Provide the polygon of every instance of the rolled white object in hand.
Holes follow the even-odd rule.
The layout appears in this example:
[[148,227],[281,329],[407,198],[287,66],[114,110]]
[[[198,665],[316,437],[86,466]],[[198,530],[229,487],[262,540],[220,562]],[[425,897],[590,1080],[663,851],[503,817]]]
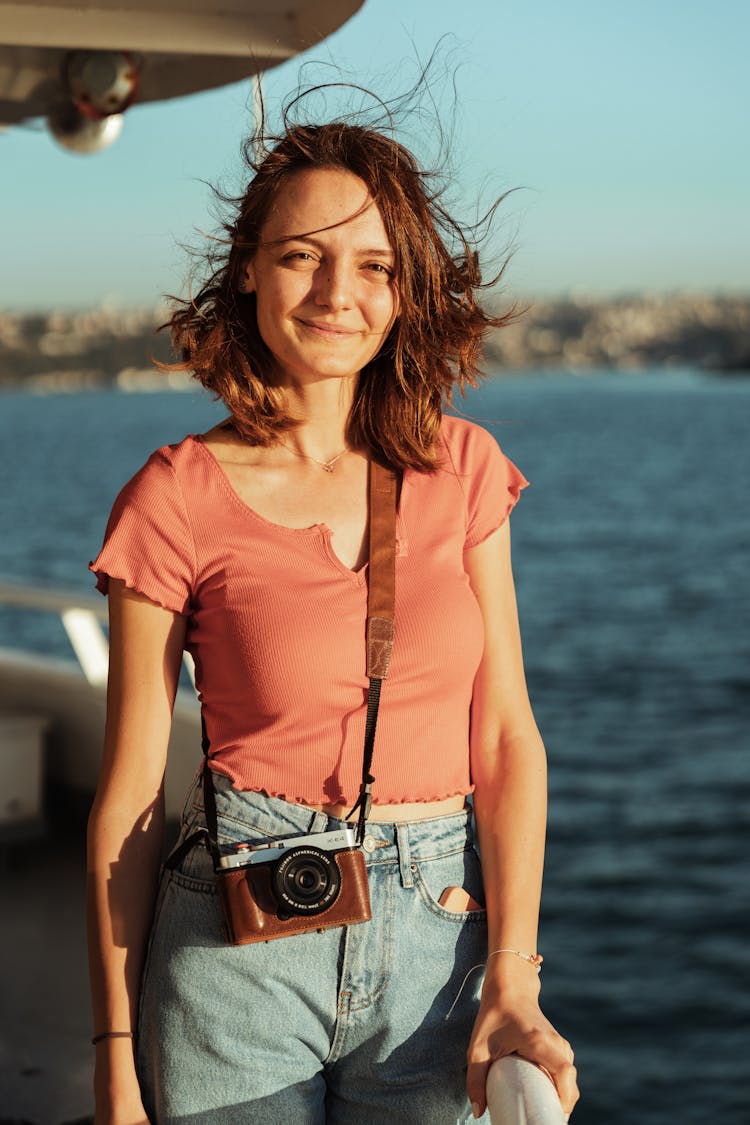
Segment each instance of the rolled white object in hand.
[[492,1125],[565,1125],[568,1119],[562,1109],[555,1086],[547,1074],[534,1064],[516,1055],[509,1055],[494,1061],[489,1070],[486,1087],[487,1102]]

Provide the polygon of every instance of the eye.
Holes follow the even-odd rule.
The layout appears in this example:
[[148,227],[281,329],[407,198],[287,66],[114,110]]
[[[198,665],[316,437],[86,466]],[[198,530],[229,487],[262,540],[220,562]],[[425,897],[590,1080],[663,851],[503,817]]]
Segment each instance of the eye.
[[371,262],[366,264],[365,268],[368,270],[386,277],[393,277],[393,270],[382,263],[378,262]]
[[297,262],[304,263],[317,261],[315,257],[310,251],[298,250],[297,251],[293,251],[283,256],[282,261],[293,264]]

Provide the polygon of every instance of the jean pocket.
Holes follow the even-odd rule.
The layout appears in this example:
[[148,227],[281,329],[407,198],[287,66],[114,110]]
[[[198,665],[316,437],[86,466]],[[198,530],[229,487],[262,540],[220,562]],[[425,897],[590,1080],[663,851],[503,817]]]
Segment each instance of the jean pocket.
[[200,891],[215,890],[215,878],[212,858],[205,844],[199,841],[185,854],[174,869],[173,874],[180,885]]
[[457,922],[482,921],[487,916],[484,907],[457,911],[441,904],[440,899],[449,888],[462,888],[472,900],[480,904],[485,901],[479,857],[472,846],[454,853],[420,860],[413,865],[416,885],[423,902],[431,913],[446,920]]
[[[184,819],[177,839],[164,863],[167,872],[181,885],[190,888],[193,883],[194,889],[205,892],[214,889],[215,882],[212,857],[206,845],[205,836],[200,836],[205,829],[202,813],[192,810]],[[187,845],[187,850],[181,851]]]

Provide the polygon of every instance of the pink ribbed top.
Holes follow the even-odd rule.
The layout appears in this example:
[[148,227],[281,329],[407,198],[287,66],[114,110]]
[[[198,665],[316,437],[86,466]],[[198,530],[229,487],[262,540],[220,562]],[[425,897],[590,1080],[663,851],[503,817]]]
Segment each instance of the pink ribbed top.
[[[315,804],[354,802],[359,790],[368,681],[365,669],[366,568],[353,573],[337,558],[325,525],[293,530],[262,518],[241,500],[201,437],[189,436],[178,444],[158,449],[119,494],[109,520],[103,548],[91,567],[104,594],[111,575],[168,609],[188,615],[186,646],[195,659],[197,685],[204,708],[213,769],[228,776],[237,788],[263,791],[293,801]],[[469,764],[469,712],[473,682],[483,649],[483,622],[463,565],[463,551],[480,543],[503,523],[527,482],[484,429],[460,419],[445,417],[442,428],[445,456],[437,472],[405,472],[397,522],[395,642],[389,675],[383,686],[373,768],[375,803],[431,801],[472,791]]]

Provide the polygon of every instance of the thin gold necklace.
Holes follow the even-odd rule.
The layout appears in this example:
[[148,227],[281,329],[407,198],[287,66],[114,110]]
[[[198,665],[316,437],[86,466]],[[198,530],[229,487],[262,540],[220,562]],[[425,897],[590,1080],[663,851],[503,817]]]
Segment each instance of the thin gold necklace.
[[280,439],[278,443],[297,457],[311,461],[318,465],[328,473],[332,473],[336,464],[349,451],[346,447],[329,460],[323,461],[311,455],[296,450]]

